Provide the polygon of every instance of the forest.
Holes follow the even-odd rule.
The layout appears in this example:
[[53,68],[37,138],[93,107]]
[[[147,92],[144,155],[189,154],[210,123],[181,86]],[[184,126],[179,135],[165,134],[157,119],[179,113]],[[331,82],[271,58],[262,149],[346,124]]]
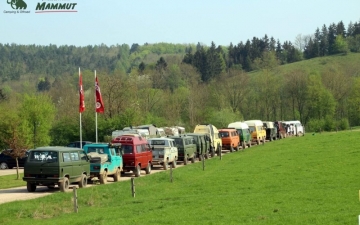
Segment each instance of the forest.
[[48,145],[65,145],[69,142],[79,140],[79,67],[82,73],[85,96],[85,111],[81,115],[83,140],[95,141],[95,102],[94,75],[95,69],[98,78],[106,112],[97,115],[99,141],[106,141],[113,130],[144,124],[154,124],[159,127],[178,125],[186,127],[187,131],[192,131],[196,124],[210,123],[220,128],[234,121],[257,119],[265,121],[286,120],[300,120],[309,132],[340,130],[360,125],[360,33],[360,22],[350,23],[347,27],[341,22],[315,29],[314,34],[297,36],[294,42],[286,41],[282,42],[266,35],[261,38],[254,37],[238,44],[229,43],[229,46],[218,46],[213,42],[208,46],[202,43],[190,44],[155,43],[107,46],[103,44],[83,47],[51,45],[47,46],[8,44],[0,44],[0,101],[2,134],[0,140],[1,148],[21,147],[26,148]]

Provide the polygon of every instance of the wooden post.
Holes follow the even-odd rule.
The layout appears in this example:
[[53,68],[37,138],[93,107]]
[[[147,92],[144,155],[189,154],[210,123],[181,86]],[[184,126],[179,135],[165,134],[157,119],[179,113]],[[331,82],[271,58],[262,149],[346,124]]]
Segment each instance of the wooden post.
[[199,156],[203,159],[202,160],[203,172],[205,169],[205,160],[203,155]]
[[132,197],[135,198],[135,189],[134,178],[131,178],[131,185]]
[[78,209],[77,194],[77,186],[73,186],[73,191],[74,205],[74,212],[77,213],[78,213]]
[[173,180],[173,176],[172,172],[174,171],[172,169],[173,167],[171,163],[170,170],[170,181],[172,184]]
[[220,148],[219,152],[220,160],[222,160],[222,152]]

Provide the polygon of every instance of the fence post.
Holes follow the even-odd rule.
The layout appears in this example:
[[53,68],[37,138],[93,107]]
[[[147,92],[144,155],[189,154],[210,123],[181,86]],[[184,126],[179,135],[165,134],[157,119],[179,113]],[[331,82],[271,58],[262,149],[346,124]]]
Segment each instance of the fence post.
[[173,169],[173,165],[171,163],[170,168],[170,181],[172,184],[173,180],[173,173],[172,175],[173,170],[171,169]]
[[132,197],[136,198],[135,197],[135,189],[134,178],[131,178],[131,185]]
[[200,156],[202,160],[203,172],[205,169],[205,160],[203,155],[200,155]]
[[77,213],[78,213],[78,208],[77,193],[77,186],[73,186],[73,191],[74,205],[74,212]]

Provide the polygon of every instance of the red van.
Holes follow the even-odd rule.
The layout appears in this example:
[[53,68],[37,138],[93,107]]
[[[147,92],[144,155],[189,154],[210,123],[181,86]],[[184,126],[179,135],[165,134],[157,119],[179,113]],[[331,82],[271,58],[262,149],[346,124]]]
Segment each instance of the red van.
[[141,173],[141,170],[145,170],[147,175],[151,173],[152,163],[152,151],[146,139],[136,134],[127,134],[116,137],[112,141],[112,143],[119,143],[121,144],[123,163],[123,173],[126,172],[133,171],[136,177],[139,177]]

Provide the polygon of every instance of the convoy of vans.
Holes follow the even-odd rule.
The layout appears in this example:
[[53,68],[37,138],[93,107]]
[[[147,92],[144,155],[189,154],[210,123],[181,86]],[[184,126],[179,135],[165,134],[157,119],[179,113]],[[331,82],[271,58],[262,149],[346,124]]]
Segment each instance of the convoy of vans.
[[[249,120],[230,123],[227,128],[218,130],[213,124],[204,124],[196,125],[193,133],[185,133],[185,129],[181,127],[163,128],[158,128],[153,125],[148,125],[126,128],[120,131],[113,131],[117,136],[112,139],[111,143],[87,143],[81,147],[58,147],[54,146],[40,147],[30,150],[24,168],[24,175],[23,179],[27,184],[28,192],[34,192],[37,186],[46,186],[51,190],[57,185],[61,191],[67,191],[70,184],[77,184],[80,188],[86,186],[88,181],[99,180],[101,184],[107,183],[108,176],[112,177],[115,182],[120,180],[121,175],[131,171],[138,178],[141,174],[141,170],[145,170],[145,174],[150,174],[153,166],[160,165],[165,171],[171,166],[175,169],[179,160],[186,166],[190,160],[193,164],[197,159],[202,160],[221,154],[222,150],[236,151],[252,146],[252,142],[258,144],[265,143],[266,138],[270,141],[289,136],[305,136],[305,131],[300,121],[278,121],[274,122],[257,120]],[[171,129],[173,136],[162,137]]]

